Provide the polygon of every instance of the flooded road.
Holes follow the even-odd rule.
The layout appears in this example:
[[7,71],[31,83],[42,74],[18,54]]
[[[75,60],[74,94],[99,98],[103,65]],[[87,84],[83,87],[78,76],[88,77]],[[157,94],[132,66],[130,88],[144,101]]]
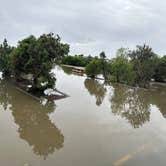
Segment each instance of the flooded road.
[[38,101],[26,95],[19,91],[7,81],[1,79],[0,83],[0,165],[5,166],[86,166],[157,166],[163,166],[166,162],[165,156],[166,152],[166,87],[159,87],[148,90],[140,89],[135,89],[122,85],[117,84],[105,85],[102,81],[98,81],[75,75],[67,68],[62,69],[58,67],[54,70],[57,80],[56,85],[57,89],[68,94],[70,97],[64,99],[58,100],[51,104],[43,105]]

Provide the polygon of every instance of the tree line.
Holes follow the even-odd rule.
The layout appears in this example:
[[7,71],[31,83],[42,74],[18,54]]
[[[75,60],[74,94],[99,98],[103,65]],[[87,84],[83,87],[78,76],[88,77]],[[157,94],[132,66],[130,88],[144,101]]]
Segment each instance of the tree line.
[[144,44],[143,46],[136,46],[136,49],[132,50],[127,49],[123,48],[118,49],[117,53],[115,58],[109,59],[106,56],[105,52],[101,52],[98,56],[91,56],[77,55],[73,56],[69,55],[69,51],[70,47],[69,44],[61,42],[61,38],[57,35],[52,34],[54,33],[47,34],[43,34],[37,38],[32,35],[18,42],[17,46],[13,47],[9,45],[6,38],[0,46],[0,71],[2,71],[4,77],[10,77],[18,82],[22,82],[26,83],[27,79],[31,82],[31,91],[43,91],[47,88],[52,88],[55,86],[55,82],[56,78],[51,72],[54,64],[58,62],[69,65],[80,66],[85,67],[85,70],[88,77],[95,79],[98,75],[102,75],[106,81],[112,81],[126,84],[130,85],[135,86],[147,87],[152,79],[156,81],[162,82],[166,82],[166,56],[161,57],[153,52],[152,48]]
[[144,44],[143,46],[136,46],[136,49],[132,50],[126,49],[127,48],[122,48],[118,49],[117,53],[115,58],[109,59],[107,58],[105,53],[101,51],[100,55],[95,57],[89,56],[78,55],[74,56],[67,56],[63,58],[62,63],[71,65],[80,66],[84,66],[86,69],[86,75],[92,78],[96,78],[98,75],[102,75],[106,81],[112,81],[126,84],[134,86],[148,87],[149,84],[151,80],[157,81],[160,82],[166,82],[166,56],[161,57],[155,53],[153,51],[149,46]]

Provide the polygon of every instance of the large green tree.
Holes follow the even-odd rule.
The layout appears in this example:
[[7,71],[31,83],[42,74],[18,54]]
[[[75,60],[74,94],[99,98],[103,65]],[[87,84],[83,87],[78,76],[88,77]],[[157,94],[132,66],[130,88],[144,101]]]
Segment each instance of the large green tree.
[[35,36],[30,36],[24,40],[20,41],[17,47],[13,52],[12,59],[13,73],[16,79],[18,80],[22,79],[21,74],[22,76],[22,73],[28,74],[32,74],[33,75],[33,79],[32,90],[42,90],[46,88],[52,88],[54,87],[55,79],[51,73],[51,70],[53,66],[53,65],[55,61],[60,59],[67,54],[68,54],[69,50],[69,45],[67,44],[61,43],[61,40],[59,36],[54,36],[54,34],[50,33],[48,34],[44,34],[38,38],[33,37]]

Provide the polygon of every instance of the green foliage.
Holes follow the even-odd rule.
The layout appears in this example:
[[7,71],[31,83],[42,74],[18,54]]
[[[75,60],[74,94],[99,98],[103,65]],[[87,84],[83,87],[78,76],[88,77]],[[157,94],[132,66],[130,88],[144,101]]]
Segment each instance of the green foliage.
[[156,81],[162,82],[166,82],[166,56],[161,57],[163,58],[158,58],[157,68],[156,66],[156,68],[154,77]]
[[9,76],[11,72],[11,63],[10,61],[11,53],[13,49],[12,47],[8,45],[8,43],[6,39],[5,38],[3,42],[0,46],[0,71],[3,72],[4,77],[5,76]]
[[118,50],[116,58],[115,58],[110,62],[110,66],[111,70],[112,80],[116,82],[124,83],[128,84],[133,85],[135,81],[135,74],[133,70],[133,66],[130,62],[127,56],[127,54],[126,49],[125,49],[122,48]]
[[100,61],[101,73],[103,76],[106,81],[108,78],[108,72],[109,74],[108,69],[108,64],[106,58],[105,52],[101,52],[99,56],[100,57]]
[[[21,76],[22,73],[31,74],[33,75],[33,85],[32,89],[35,90],[42,90],[49,87],[49,88],[53,88],[54,86],[55,79],[50,73],[52,68],[55,61],[60,59],[64,57],[69,51],[69,46],[70,45],[61,43],[60,37],[59,36],[55,36],[51,33],[49,34],[45,34],[39,37],[40,38],[35,38],[34,36],[30,36],[27,38],[19,42],[18,46],[14,50],[12,56],[12,63],[13,73],[16,79],[18,80],[22,79]],[[45,83],[45,86],[41,85]]]
[[87,75],[88,76],[92,78],[94,78],[98,75],[101,74],[101,65],[100,60],[96,58],[97,59],[92,60],[86,67],[86,70],[85,71]]
[[65,56],[62,60],[62,64],[75,66],[79,66],[84,67],[91,62],[93,58],[90,56],[76,55],[74,56]]
[[50,60],[57,60],[61,59],[66,55],[68,54],[69,50],[69,45],[67,44],[61,43],[61,39],[58,35],[56,36],[55,37],[53,33],[48,33],[50,34],[43,34],[43,35],[39,37],[38,42],[38,48],[40,52],[40,55],[43,50]]
[[37,39],[33,36],[29,36],[29,37],[19,42],[18,46],[17,46],[12,53],[12,70],[15,77],[17,78],[19,77],[21,73],[30,73],[34,72],[34,69],[38,70],[38,68],[35,64],[33,67],[34,62],[34,60],[36,64],[40,62],[39,61],[42,59],[37,58],[38,54],[37,53]]
[[99,56],[101,58],[95,57],[94,57],[86,67],[86,74],[90,77],[95,78],[97,75],[102,74],[105,80],[109,79],[108,78],[109,72],[109,68],[105,53],[106,52],[101,52]]
[[135,74],[136,72],[136,83],[140,86],[146,87],[147,86],[149,82],[152,78],[154,74],[156,66],[156,60],[157,56],[156,55],[149,46],[145,45],[141,46],[137,46],[137,49],[133,51],[130,52],[129,55],[130,58],[134,68],[133,67]]
[[124,48],[120,48],[117,52],[116,58],[108,60],[104,52],[100,52],[99,58],[97,57],[86,56],[82,55],[68,56],[69,49],[69,45],[61,42],[61,38],[51,33],[47,34],[44,34],[37,38],[32,35],[21,41],[20,40],[16,48],[9,46],[6,39],[4,41],[0,46],[0,70],[4,76],[12,76],[18,81],[22,81],[27,76],[31,76],[32,90],[42,91],[47,88],[53,88],[55,83],[55,77],[51,74],[51,70],[56,62],[61,62],[64,64],[69,65],[86,67],[85,71],[88,77],[94,78],[99,74],[103,75],[105,80],[111,80],[131,85],[137,85],[146,87],[153,77],[156,81],[165,82],[166,80],[166,56],[159,58],[152,50],[149,46],[145,45],[141,46],[137,46],[136,50],[130,51]]

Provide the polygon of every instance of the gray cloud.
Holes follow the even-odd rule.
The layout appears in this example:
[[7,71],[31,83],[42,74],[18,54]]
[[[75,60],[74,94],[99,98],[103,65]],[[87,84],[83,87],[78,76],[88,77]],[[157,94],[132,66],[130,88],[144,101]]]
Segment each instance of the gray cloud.
[[148,43],[157,53],[162,54],[166,53],[166,43],[165,39],[166,33],[165,27],[166,23],[165,19],[166,15],[166,2],[161,0],[157,1],[143,0],[104,0],[100,1],[94,0],[32,0],[25,1],[21,0],[9,0],[3,1],[1,0],[0,13],[0,41],[6,36],[11,44],[16,44],[16,42],[31,34],[38,36],[43,33],[52,32],[61,36],[64,41],[71,44],[71,54],[78,54],[82,53],[95,55],[104,50],[110,57],[115,55],[116,50],[120,47],[126,47],[133,48],[138,44]]

